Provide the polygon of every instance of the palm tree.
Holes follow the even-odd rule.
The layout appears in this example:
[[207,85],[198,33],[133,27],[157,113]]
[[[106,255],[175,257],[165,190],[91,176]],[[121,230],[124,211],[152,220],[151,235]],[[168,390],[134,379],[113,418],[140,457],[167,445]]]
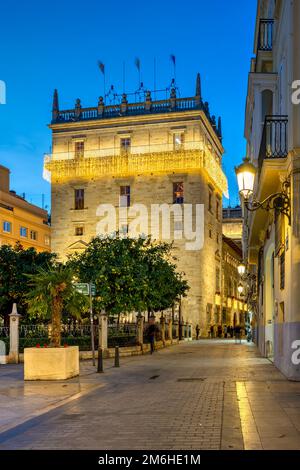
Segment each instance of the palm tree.
[[28,314],[46,318],[51,318],[52,322],[51,343],[52,347],[61,347],[61,323],[63,310],[74,316],[80,316],[81,312],[87,309],[87,298],[76,291],[73,281],[73,271],[68,267],[62,264],[57,264],[46,269],[39,269],[36,275],[28,275],[32,289],[27,296],[28,308]]

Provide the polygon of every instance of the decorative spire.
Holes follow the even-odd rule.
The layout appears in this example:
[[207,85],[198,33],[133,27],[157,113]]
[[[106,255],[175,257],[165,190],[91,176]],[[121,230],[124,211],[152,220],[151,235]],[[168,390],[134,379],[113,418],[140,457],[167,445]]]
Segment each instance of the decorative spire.
[[58,92],[56,88],[54,91],[53,98],[52,115],[52,119],[55,120],[58,118],[59,114],[59,107],[58,96]]
[[198,97],[202,98],[201,91],[201,80],[200,73],[197,74],[196,83],[196,92],[195,96]]

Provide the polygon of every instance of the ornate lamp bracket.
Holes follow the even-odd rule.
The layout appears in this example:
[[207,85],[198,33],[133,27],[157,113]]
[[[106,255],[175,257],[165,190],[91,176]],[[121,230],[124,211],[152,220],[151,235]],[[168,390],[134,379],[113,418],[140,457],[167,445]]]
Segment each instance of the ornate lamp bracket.
[[290,226],[291,224],[291,201],[289,193],[290,185],[290,180],[285,180],[282,184],[282,191],[273,194],[269,196],[261,202],[254,199],[250,202],[251,201],[245,201],[245,205],[248,211],[253,212],[259,209],[262,209],[268,211],[274,210],[279,212],[285,215],[288,219]]

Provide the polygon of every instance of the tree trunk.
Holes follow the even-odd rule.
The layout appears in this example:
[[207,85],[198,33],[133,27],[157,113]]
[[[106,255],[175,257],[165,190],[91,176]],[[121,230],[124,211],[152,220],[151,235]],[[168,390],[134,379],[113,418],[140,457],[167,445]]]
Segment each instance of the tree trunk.
[[53,300],[52,305],[52,324],[51,345],[53,347],[57,347],[57,348],[61,346],[61,319],[63,303],[61,298],[57,297],[56,296]]

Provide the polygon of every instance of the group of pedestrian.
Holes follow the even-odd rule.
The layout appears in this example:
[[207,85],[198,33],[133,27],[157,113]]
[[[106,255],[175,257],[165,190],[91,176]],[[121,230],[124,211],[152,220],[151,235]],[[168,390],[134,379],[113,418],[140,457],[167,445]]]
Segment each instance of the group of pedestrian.
[[241,338],[242,334],[242,329],[239,325],[234,327],[230,325],[217,325],[215,324],[210,326],[209,332],[209,336],[211,339],[220,338]]

